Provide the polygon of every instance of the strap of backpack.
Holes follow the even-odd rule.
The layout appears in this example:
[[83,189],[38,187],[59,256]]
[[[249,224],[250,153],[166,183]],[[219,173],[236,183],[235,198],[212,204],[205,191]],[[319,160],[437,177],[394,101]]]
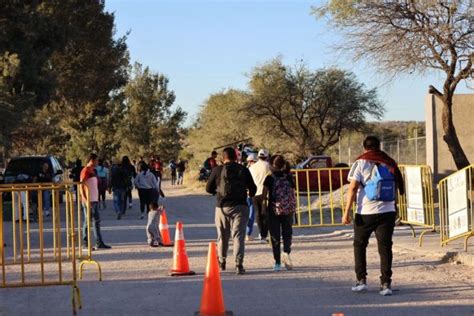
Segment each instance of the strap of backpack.
[[[374,162],[372,163],[374,163],[373,167],[372,167],[370,172],[370,176],[368,180],[369,180],[373,177],[374,169],[378,167],[378,163]],[[361,183],[362,187],[365,188],[365,183]]]

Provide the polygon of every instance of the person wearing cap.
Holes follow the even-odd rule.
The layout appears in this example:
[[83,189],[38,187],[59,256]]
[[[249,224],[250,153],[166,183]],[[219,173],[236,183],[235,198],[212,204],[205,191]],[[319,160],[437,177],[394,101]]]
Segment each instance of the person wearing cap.
[[[252,235],[255,218],[255,209],[253,204],[253,200],[250,196],[247,198],[247,202],[249,210],[249,218],[247,226],[246,235],[246,241],[250,241],[253,240]],[[250,168],[253,164],[257,162],[257,157],[254,153],[250,153],[246,160],[247,162],[247,167]]]
[[253,203],[255,211],[257,223],[259,230],[260,234],[259,234],[261,242],[268,242],[268,217],[264,208],[263,205],[264,200],[263,193],[264,182],[267,176],[271,174],[270,164],[267,162],[268,156],[268,151],[265,149],[260,149],[258,153],[258,161],[252,165],[249,169],[253,179],[257,187],[257,191],[253,199]]

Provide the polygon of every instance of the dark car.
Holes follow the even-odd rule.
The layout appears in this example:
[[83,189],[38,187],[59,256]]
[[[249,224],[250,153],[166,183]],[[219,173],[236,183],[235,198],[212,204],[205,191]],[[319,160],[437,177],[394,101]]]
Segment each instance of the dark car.
[[52,182],[57,183],[63,182],[63,176],[64,172],[62,166],[56,158],[52,156],[19,156],[11,159],[8,164],[6,168],[3,176],[5,185],[6,184],[14,183],[18,175],[23,174],[29,176],[31,179],[41,173],[43,164],[48,163],[49,167],[52,172],[53,178]]

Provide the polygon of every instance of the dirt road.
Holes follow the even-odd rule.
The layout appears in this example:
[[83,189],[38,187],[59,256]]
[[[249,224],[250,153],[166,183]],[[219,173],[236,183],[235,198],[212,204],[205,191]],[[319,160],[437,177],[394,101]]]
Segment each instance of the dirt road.
[[[378,258],[375,239],[371,243],[368,253],[369,273],[369,292],[365,294],[354,294],[349,290],[354,281],[352,246],[350,236],[344,233],[334,233],[332,229],[295,229],[295,237],[292,255],[296,270],[274,273],[271,268],[273,263],[271,250],[268,245],[254,241],[247,243],[245,265],[248,272],[245,276],[235,276],[232,268],[222,274],[222,278],[226,308],[238,315],[331,315],[336,312],[353,315],[474,315],[474,275],[472,267],[443,263],[440,257],[410,253],[404,250],[396,250],[394,264],[394,296],[382,298],[378,293]],[[187,247],[191,268],[197,272],[197,276],[176,278],[168,277],[167,273],[172,263],[172,248],[150,248],[145,243],[144,220],[140,220],[137,201],[124,219],[119,221],[114,218],[110,202],[107,210],[102,211],[104,240],[114,249],[94,252],[94,259],[101,263],[105,281],[97,282],[94,268],[88,266],[84,280],[80,282],[83,305],[80,315],[192,315],[199,308],[208,244],[216,235],[213,223],[214,212],[213,208],[214,198],[199,192],[171,188],[167,183],[164,190],[168,195],[166,203],[170,224],[180,220],[184,222]],[[0,315],[66,315],[71,313],[70,300],[70,289],[66,287],[0,289]],[[398,230],[396,235],[407,235],[407,230]],[[174,226],[170,233],[174,237]]]

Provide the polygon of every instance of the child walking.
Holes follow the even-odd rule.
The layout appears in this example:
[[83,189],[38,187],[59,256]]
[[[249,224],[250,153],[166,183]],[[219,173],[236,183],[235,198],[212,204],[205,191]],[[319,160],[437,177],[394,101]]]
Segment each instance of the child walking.
[[147,242],[150,247],[159,247],[161,240],[161,238],[159,230],[159,226],[160,216],[162,212],[162,208],[155,201],[150,204],[150,210],[148,213],[148,220],[146,228]]

